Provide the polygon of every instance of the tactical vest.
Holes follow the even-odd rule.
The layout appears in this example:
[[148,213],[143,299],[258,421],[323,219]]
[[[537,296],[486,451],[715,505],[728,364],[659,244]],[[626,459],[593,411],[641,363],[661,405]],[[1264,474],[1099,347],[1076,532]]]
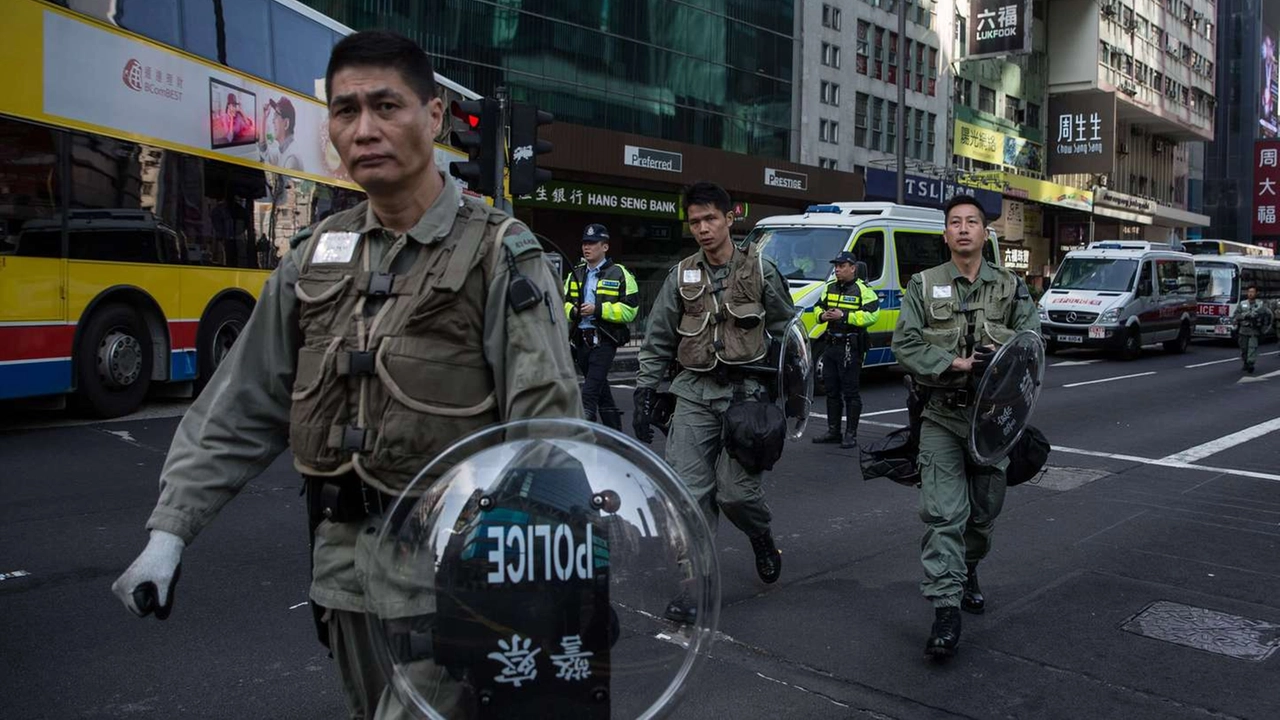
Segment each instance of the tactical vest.
[[701,372],[711,371],[720,363],[739,366],[765,358],[768,348],[763,298],[764,284],[762,259],[755,245],[751,243],[745,251],[735,250],[729,264],[729,275],[722,281],[713,282],[710,268],[701,252],[684,259],[676,270],[683,310],[677,330],[681,337],[677,355],[679,363],[686,369]]
[[[1018,283],[1017,278],[1010,272],[992,265],[998,276],[994,282],[984,282],[962,303],[960,299],[960,288],[951,279],[950,262],[921,272],[923,300],[925,307],[925,326],[922,330],[923,340],[955,356],[967,355],[977,345],[1002,345],[1014,336],[1015,331],[1006,326],[1006,320],[1014,302]],[[947,388],[964,388],[970,376],[960,373],[945,373],[940,381],[924,375],[917,379],[921,384]]]
[[[841,337],[858,334],[866,330],[848,322],[854,312],[862,310],[862,296],[863,286],[861,282],[856,279],[847,286],[837,280],[828,282],[820,302],[828,309],[839,309],[845,312],[845,323],[829,322],[826,330],[833,337]],[[846,291],[856,293],[847,295]]]
[[[366,216],[366,202],[324,221],[307,242],[295,291],[300,302],[299,323],[302,334],[292,398],[290,440],[297,468],[306,475],[331,476],[355,470],[364,481],[387,493],[401,491],[427,464],[458,439],[499,420],[493,376],[483,354],[485,303],[495,249],[507,222],[485,204],[465,198],[449,234],[434,244],[420,246],[413,266],[403,275],[369,269],[368,237],[362,237],[347,263],[313,263],[315,248],[327,231],[355,226]],[[371,299],[383,302],[375,314],[366,318],[365,305]]]
[[[605,302],[614,303],[622,302],[626,296],[627,282],[624,267],[606,259],[605,264],[598,270],[594,304],[598,306]],[[567,281],[565,299],[566,306],[576,306],[583,302],[583,287],[589,270],[584,262],[575,267],[571,272]],[[630,340],[630,331],[626,323],[614,323],[597,316],[592,319],[596,329],[610,338],[614,345],[624,345]],[[570,331],[571,337],[576,341],[581,332],[576,321],[571,323]]]

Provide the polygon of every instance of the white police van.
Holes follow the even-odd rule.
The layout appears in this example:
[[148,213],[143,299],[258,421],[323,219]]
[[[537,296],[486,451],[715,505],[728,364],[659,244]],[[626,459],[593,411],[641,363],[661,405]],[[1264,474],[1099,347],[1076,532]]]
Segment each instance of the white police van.
[[[853,253],[866,268],[866,276],[862,278],[878,294],[880,306],[879,320],[869,329],[871,347],[865,357],[864,366],[890,365],[896,362],[890,346],[904,291],[913,275],[948,261],[951,256],[943,238],[945,218],[943,210],[882,202],[844,202],[809,206],[804,214],[768,217],[760,220],[744,241],[759,243],[763,254],[773,259],[788,282],[796,308],[810,308],[816,304],[826,283],[835,277],[831,259],[844,250]],[[804,313],[803,320],[816,354],[820,356],[826,323],[818,323],[816,313]],[[982,255],[999,265],[994,232],[990,232]]]
[[1052,280],[1050,288],[1040,300],[1039,314],[1049,353],[1069,347],[1105,348],[1116,351],[1126,360],[1140,356],[1143,345],[1161,342],[1167,351],[1180,353],[1187,350],[1197,319],[1196,273],[1193,257],[1164,243],[1113,240],[1090,243],[1086,249],[1069,252]]

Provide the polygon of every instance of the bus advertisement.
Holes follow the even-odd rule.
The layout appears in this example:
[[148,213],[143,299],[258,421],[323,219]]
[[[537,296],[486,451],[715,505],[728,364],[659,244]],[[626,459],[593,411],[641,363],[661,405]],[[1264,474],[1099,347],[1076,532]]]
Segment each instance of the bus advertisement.
[[[0,75],[0,401],[51,397],[55,406],[72,393],[86,410],[101,417],[119,416],[138,408],[154,384],[175,383],[174,392],[198,388],[207,381],[246,323],[261,287],[295,232],[362,200],[328,140],[326,106],[321,101],[41,0],[7,0],[0,12],[0,55],[5,67],[23,70]],[[442,168],[466,156],[436,142],[437,161]],[[445,81],[446,95],[476,96]],[[322,96],[324,67],[312,71]]]

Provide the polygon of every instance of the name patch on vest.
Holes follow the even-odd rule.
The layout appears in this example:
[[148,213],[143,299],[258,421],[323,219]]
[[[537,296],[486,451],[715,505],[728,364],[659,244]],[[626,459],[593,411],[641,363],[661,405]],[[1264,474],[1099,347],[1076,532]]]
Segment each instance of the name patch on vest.
[[315,246],[311,260],[312,264],[345,264],[350,262],[353,256],[360,237],[359,233],[353,232],[326,232],[321,235]]
[[699,283],[702,281],[702,274],[700,268],[693,268],[691,269],[687,269],[683,271],[682,282],[686,284]]
[[949,285],[936,285],[932,287],[932,299],[951,299],[953,288]]
[[616,280],[599,280],[598,283],[598,287],[606,289],[618,289],[620,286],[620,282]]

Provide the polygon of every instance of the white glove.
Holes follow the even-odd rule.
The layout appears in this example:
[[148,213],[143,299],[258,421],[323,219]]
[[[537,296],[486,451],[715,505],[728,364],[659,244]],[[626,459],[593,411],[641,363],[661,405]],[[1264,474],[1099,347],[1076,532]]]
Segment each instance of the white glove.
[[112,585],[112,592],[139,618],[154,612],[157,619],[165,620],[171,611],[175,587],[180,575],[180,560],[185,544],[181,538],[169,532],[152,530],[148,545],[129,567]]

